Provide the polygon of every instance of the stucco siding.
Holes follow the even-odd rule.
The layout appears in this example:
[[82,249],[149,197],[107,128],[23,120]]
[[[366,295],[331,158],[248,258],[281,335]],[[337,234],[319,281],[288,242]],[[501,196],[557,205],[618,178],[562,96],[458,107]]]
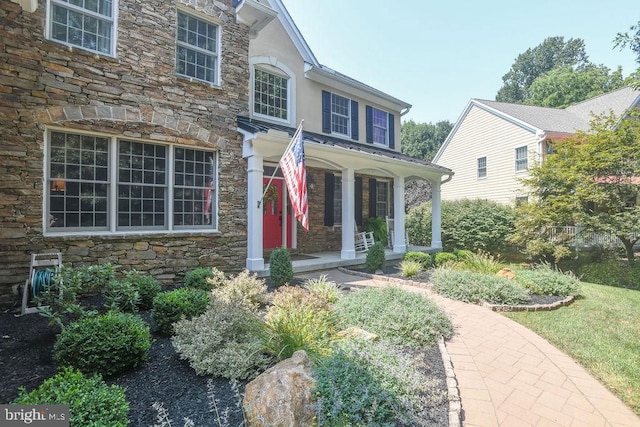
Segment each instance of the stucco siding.
[[[442,200],[449,200],[467,198],[483,198],[506,204],[514,203],[515,197],[525,195],[526,191],[518,180],[527,176],[527,172],[515,172],[516,148],[526,146],[528,153],[528,165],[532,165],[536,158],[537,140],[535,133],[499,117],[476,106],[472,106],[467,115],[465,116],[438,160],[439,165],[452,169],[455,173],[453,179],[442,187]],[[478,158],[486,157],[486,177],[478,178]]]

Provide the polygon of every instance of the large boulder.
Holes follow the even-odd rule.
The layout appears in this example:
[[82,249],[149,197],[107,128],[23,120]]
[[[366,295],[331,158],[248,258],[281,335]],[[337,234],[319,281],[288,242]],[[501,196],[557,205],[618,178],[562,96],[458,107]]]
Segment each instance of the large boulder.
[[292,357],[281,362],[269,369],[247,384],[243,401],[248,427],[304,427],[317,425],[312,392],[316,384],[315,380],[312,376],[312,363],[305,351],[299,350],[294,353]]

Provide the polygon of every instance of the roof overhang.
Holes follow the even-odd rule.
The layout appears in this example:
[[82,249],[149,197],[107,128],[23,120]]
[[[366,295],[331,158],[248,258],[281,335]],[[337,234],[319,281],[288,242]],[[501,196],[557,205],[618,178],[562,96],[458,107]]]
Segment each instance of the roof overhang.
[[402,116],[409,111],[412,105],[356,80],[349,78],[326,67],[322,66],[317,66],[309,63],[305,63],[305,77],[311,80],[329,87],[334,88],[343,92],[349,93],[368,100],[390,110],[396,111],[400,111]]
[[266,5],[255,0],[243,0],[235,2],[237,22],[249,26],[250,30],[250,36],[254,37],[267,25],[278,16],[277,12]]
[[[430,166],[416,163],[405,160],[366,152],[351,148],[324,144],[312,141],[305,140],[304,144],[306,163],[308,167],[328,169],[332,170],[353,169],[359,173],[391,178],[400,177],[414,179],[418,178],[434,182],[441,182],[443,176],[449,177],[454,173],[446,168]],[[290,140],[289,133],[272,129],[265,133],[260,132],[253,134],[242,130],[244,137],[243,156],[248,157],[253,155],[262,156],[265,163],[278,163],[287,147]]]
[[11,0],[12,2],[20,4],[20,5],[23,9],[24,10],[28,12],[35,12],[38,6],[38,0]]

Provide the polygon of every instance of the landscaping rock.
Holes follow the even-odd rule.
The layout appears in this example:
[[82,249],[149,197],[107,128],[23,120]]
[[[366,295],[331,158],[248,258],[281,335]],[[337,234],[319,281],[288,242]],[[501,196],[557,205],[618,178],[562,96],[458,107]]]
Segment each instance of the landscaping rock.
[[516,276],[514,271],[512,269],[506,268],[504,268],[502,269],[496,273],[498,276],[506,278],[510,280],[514,280]]
[[358,338],[367,341],[374,342],[379,340],[379,336],[373,333],[367,331],[358,327],[353,327],[353,326],[341,331],[337,335],[341,337],[348,338]]
[[281,362],[266,371],[246,386],[243,404],[246,415],[248,427],[284,427],[313,426],[317,425],[315,414],[312,390],[315,388],[316,381],[312,376],[312,363],[305,351],[299,350],[294,353],[292,357]]

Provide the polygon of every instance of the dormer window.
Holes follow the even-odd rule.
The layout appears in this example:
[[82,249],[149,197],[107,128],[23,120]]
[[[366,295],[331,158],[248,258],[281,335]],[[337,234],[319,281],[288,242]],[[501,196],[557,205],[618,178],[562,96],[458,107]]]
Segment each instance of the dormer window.
[[48,37],[52,40],[98,53],[114,56],[115,22],[114,18],[115,12],[115,1],[107,0],[80,1],[76,0],[51,0],[47,15]]

